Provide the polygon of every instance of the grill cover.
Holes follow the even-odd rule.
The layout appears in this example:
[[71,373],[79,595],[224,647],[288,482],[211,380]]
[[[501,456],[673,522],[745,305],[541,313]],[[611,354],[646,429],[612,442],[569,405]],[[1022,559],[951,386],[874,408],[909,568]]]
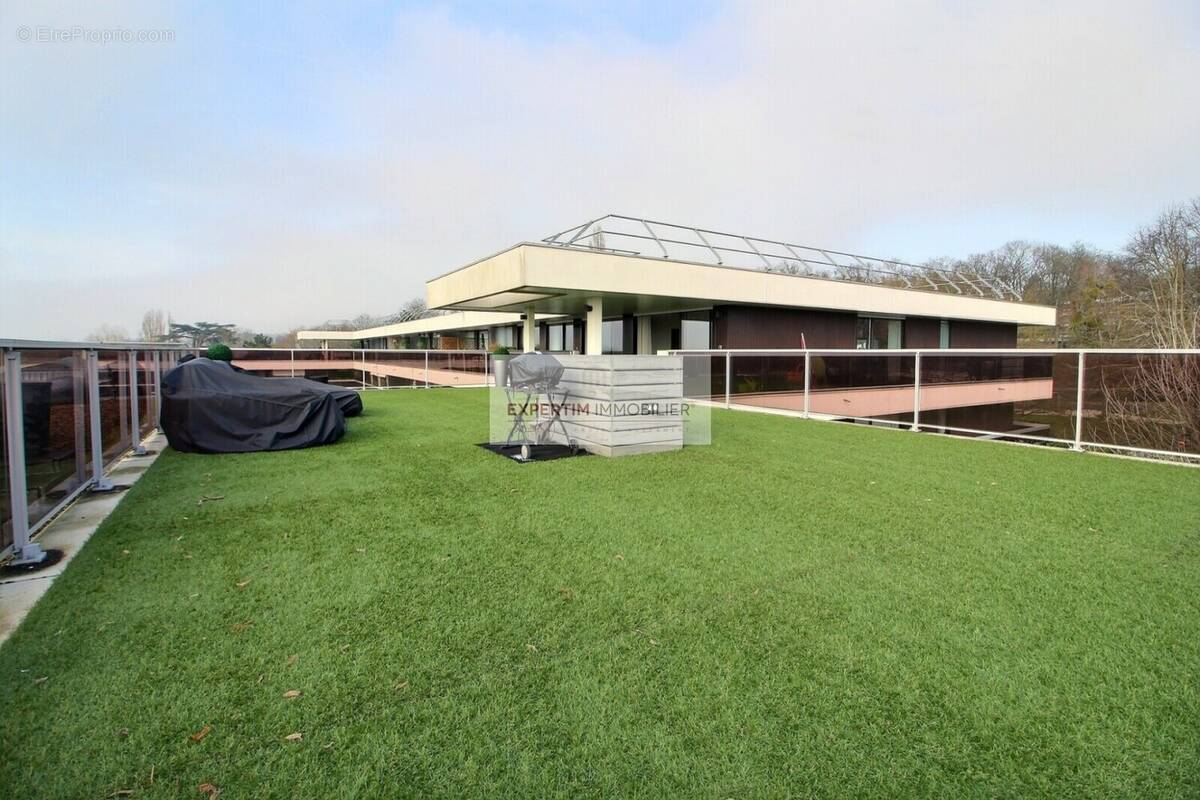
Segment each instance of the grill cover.
[[510,360],[508,366],[509,383],[514,388],[524,388],[538,385],[553,386],[557,384],[563,374],[564,368],[562,364],[552,356],[542,353],[532,352],[519,355]]
[[302,385],[305,381],[278,381],[235,371],[228,363],[197,358],[170,369],[162,378],[162,407],[160,423],[171,447],[182,452],[212,453],[274,451],[329,444],[339,441],[345,431],[344,416],[333,393]]

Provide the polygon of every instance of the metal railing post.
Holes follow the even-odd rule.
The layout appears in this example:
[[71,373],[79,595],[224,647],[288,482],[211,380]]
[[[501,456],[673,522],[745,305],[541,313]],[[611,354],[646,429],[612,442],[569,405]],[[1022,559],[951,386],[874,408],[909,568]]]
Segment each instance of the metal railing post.
[[154,420],[156,430],[161,431],[161,369],[162,351],[153,351],[154,401]]
[[804,400],[803,413],[805,419],[810,418],[810,398],[811,376],[811,354],[807,350],[804,355],[804,393],[803,402]]
[[145,455],[146,451],[141,442],[139,413],[138,372],[138,351],[132,349],[129,353],[129,390],[130,412],[131,432],[133,444],[131,454],[135,456]]
[[429,388],[429,351],[425,349],[424,356],[425,363],[424,368],[424,378],[425,388]]
[[290,362],[291,377],[295,377],[295,348],[289,348]]
[[13,542],[14,564],[34,564],[43,561],[46,556],[39,544],[29,542],[28,493],[26,476],[23,391],[22,382],[21,355],[19,351],[6,351],[4,355],[4,380],[5,384],[4,401],[7,432],[7,454]]
[[484,386],[489,386],[490,375],[489,354],[485,351],[483,355],[484,369]]
[[362,383],[364,388],[367,388],[367,380],[366,357],[366,352],[365,348],[360,348],[360,355],[362,359]]
[[104,471],[99,383],[98,352],[90,349],[87,354],[89,423],[92,455],[92,481],[91,490],[95,492],[105,492],[114,490],[114,483],[104,475]]
[[1084,394],[1085,378],[1085,354],[1081,350],[1078,354],[1078,369],[1074,443],[1072,450],[1082,451]]
[[731,404],[731,353],[726,350],[725,377],[725,408],[730,408]]
[[921,353],[919,350],[915,353],[914,360],[914,381],[913,404],[913,421],[910,430],[916,432],[920,430],[919,425],[920,403],[920,391],[921,387],[920,380]]

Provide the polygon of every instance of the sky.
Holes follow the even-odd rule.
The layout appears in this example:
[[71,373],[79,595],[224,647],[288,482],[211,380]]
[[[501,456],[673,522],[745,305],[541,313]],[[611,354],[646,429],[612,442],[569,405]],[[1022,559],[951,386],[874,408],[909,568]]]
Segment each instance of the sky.
[[[0,12],[0,338],[81,339],[105,324],[136,332],[145,309],[166,309],[176,321],[213,320],[271,333],[365,313],[386,314],[424,292],[424,281],[521,241],[535,240],[607,213],[620,213],[911,261],[983,251],[1015,238],[1116,248],[1169,205],[1200,194],[1200,5],[1196,1],[1112,3],[1101,0],[849,2],[477,2],[435,3],[12,3]],[[157,32],[158,41],[88,41],[111,29]],[[64,41],[37,41],[44,30],[88,32]]]

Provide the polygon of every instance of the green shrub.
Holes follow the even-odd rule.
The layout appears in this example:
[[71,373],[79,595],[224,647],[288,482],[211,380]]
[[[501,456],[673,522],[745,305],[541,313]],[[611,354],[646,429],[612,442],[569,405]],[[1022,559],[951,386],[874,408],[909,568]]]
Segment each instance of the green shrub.
[[208,359],[230,362],[234,359],[231,349],[226,345],[222,343],[217,343],[209,346],[204,354]]
[[491,352],[493,356],[497,356],[510,355],[511,353],[510,349],[506,346],[502,345],[497,345],[492,348]]

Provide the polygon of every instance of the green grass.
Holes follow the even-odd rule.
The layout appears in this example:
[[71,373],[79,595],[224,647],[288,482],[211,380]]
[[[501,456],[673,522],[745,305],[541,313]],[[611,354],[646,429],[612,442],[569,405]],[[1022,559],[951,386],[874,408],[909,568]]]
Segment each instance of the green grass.
[[487,435],[486,398],[474,389],[370,393],[365,414],[337,446],[288,453],[221,456],[162,454],[0,653],[0,797],[100,797],[128,788],[138,797],[195,797],[202,782],[222,787],[224,797],[963,797],[1193,797],[1200,793],[1200,470],[735,412],[714,411],[712,447],[616,460],[595,457],[518,466],[472,446]]

